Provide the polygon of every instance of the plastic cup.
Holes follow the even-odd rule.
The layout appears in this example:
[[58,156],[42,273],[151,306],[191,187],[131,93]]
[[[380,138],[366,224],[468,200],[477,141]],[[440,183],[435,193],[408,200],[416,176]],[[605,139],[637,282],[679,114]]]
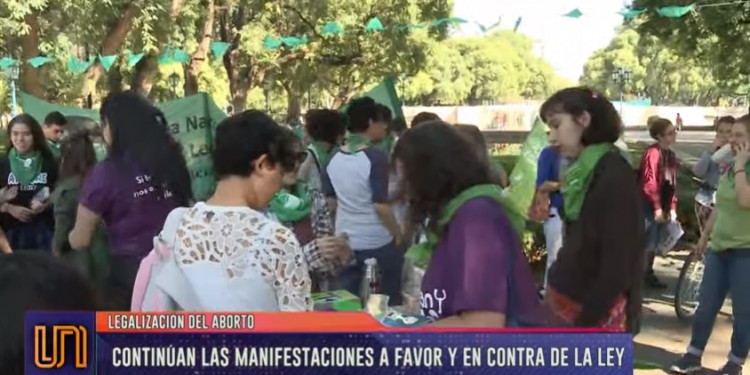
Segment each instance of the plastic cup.
[[714,163],[720,164],[721,163],[725,163],[731,161],[733,154],[731,144],[726,144],[720,148],[712,154],[711,159]]

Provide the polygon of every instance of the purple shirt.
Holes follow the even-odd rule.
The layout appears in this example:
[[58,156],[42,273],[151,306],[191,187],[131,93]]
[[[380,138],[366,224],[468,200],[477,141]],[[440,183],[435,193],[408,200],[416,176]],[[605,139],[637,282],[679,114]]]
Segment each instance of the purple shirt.
[[86,180],[81,193],[80,203],[101,217],[107,228],[110,244],[110,250],[114,256],[126,256],[140,258],[144,257],[153,247],[153,239],[161,230],[168,215],[177,205],[174,200],[169,198],[170,192],[158,193],[150,181],[150,177],[144,173],[128,172],[127,168],[119,168],[110,160],[105,160],[95,166]]
[[509,323],[521,321],[528,323],[540,322],[541,310],[533,276],[519,238],[501,206],[491,199],[482,197],[469,200],[457,210],[436,248],[423,278],[420,302],[423,314],[437,320],[455,315],[465,311],[491,311],[505,314]]

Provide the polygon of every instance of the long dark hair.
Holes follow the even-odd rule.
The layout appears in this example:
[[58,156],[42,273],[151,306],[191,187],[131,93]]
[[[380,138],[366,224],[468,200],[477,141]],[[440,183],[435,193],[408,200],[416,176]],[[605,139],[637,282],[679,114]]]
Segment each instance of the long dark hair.
[[188,205],[192,199],[191,181],[185,158],[169,132],[166,118],[162,112],[137,93],[128,91],[112,94],[105,99],[100,110],[102,126],[110,126],[111,142],[108,149],[108,158],[112,159],[119,166],[123,167],[127,166],[126,160],[134,161],[138,168],[143,168],[150,176],[156,189],[168,188],[179,205]]
[[41,154],[42,158],[48,161],[53,161],[54,157],[48,146],[40,124],[33,116],[24,113],[16,116],[10,121],[7,128],[8,144],[7,149],[8,153],[13,147],[11,133],[14,126],[18,124],[24,124],[28,126],[32,135],[33,141],[33,148]]
[[455,127],[474,147],[476,153],[481,162],[485,164],[487,168],[487,171],[493,183],[499,184],[501,183],[499,175],[493,168],[489,156],[487,143],[480,129],[476,125],[462,124],[456,124]]
[[61,143],[60,180],[63,181],[72,178],[84,178],[97,162],[93,144],[89,132],[85,130],[80,130],[65,137]]
[[486,164],[480,160],[473,144],[454,127],[441,121],[431,121],[406,131],[396,144],[393,158],[402,165],[404,172],[404,187],[409,200],[410,220],[420,223],[429,218],[431,225],[436,224],[441,213],[449,201],[468,188],[480,184],[491,184]]

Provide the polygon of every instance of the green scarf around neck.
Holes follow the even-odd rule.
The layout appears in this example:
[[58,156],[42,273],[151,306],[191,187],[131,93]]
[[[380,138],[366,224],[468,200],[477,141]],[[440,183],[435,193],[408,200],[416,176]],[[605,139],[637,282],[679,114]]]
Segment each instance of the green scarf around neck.
[[35,151],[26,155],[20,155],[15,148],[11,148],[8,155],[10,163],[10,167],[11,171],[20,185],[28,185],[41,173],[42,165],[42,158],[39,152]]
[[301,182],[297,182],[294,186],[291,191],[283,189],[276,193],[269,204],[269,209],[277,218],[281,222],[297,222],[309,216],[311,212],[311,197],[305,184]]
[[318,141],[312,141],[307,148],[313,152],[320,166],[321,170],[325,170],[332,154],[333,148],[329,149],[327,145],[322,142]]
[[587,189],[595,168],[600,159],[608,152],[613,150],[614,145],[607,143],[601,143],[592,145],[586,146],[580,156],[566,169],[563,180],[561,191],[563,197],[565,218],[568,220],[578,220],[583,203],[585,199]]
[[352,153],[359,151],[362,146],[369,147],[373,146],[373,142],[369,139],[360,134],[349,133],[346,137],[346,143],[349,149],[349,152]]
[[48,147],[52,153],[55,158],[59,158],[61,155],[60,144],[57,142],[52,141],[48,139],[47,142]]
[[463,204],[472,199],[482,197],[490,198],[498,203],[502,206],[512,225],[520,237],[525,227],[525,220],[502,195],[502,192],[498,185],[492,184],[484,184],[480,185],[476,185],[465,190],[452,199],[443,210],[440,217],[433,230],[428,230],[427,235],[427,242],[413,245],[406,251],[406,257],[413,261],[416,266],[421,267],[426,267],[440,240],[440,237],[444,232],[457,211]]

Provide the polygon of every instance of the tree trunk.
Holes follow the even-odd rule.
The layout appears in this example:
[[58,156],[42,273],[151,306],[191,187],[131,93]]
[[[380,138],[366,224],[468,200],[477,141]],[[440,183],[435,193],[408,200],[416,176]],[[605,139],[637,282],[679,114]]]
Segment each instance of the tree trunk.
[[184,2],[184,0],[172,0],[170,10],[170,16],[172,20],[174,20],[178,17]]
[[149,53],[142,58],[135,66],[130,85],[131,89],[139,93],[145,97],[148,97],[151,91],[153,78],[158,74],[158,68],[157,53]]
[[37,13],[31,13],[26,18],[26,22],[29,27],[29,32],[22,37],[22,57],[19,63],[22,70],[21,82],[22,90],[30,94],[40,98],[45,98],[45,93],[41,84],[37,68],[35,68],[25,63],[29,59],[35,57],[39,54],[39,25]]
[[115,63],[107,74],[107,85],[109,93],[117,93],[123,91],[123,77],[122,73],[120,69],[121,63]]
[[[140,10],[135,2],[131,2],[119,20],[109,31],[101,45],[100,52],[103,56],[116,54],[120,49],[133,25],[135,18],[139,15]],[[89,67],[85,73],[85,80],[83,96],[96,93],[96,85],[101,77],[105,74],[105,70],[97,60],[94,64]]]
[[214,0],[208,0],[208,11],[203,28],[202,37],[197,49],[191,56],[191,60],[188,67],[184,69],[185,71],[185,83],[184,87],[185,95],[192,95],[197,93],[199,89],[199,85],[198,81],[201,69],[208,56],[213,33],[215,13],[215,4]]
[[302,105],[302,95],[294,90],[289,88],[285,87],[287,94],[287,108],[286,123],[291,125],[299,123],[301,115]]

